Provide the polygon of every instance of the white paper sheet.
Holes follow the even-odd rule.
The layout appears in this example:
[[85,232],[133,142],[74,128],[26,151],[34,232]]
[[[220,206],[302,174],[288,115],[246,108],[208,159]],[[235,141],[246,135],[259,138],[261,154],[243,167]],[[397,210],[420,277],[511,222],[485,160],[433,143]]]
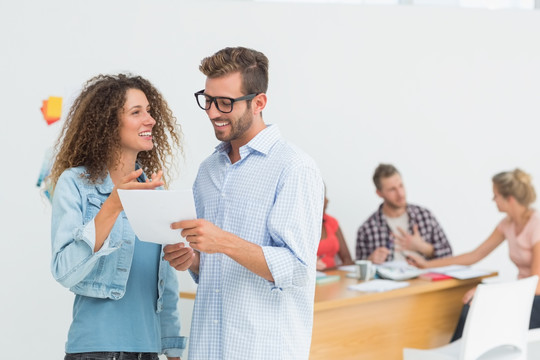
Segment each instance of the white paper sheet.
[[356,269],[357,265],[343,265],[336,268],[339,270],[348,272],[352,273],[356,272]]
[[348,286],[348,289],[351,290],[366,292],[382,292],[401,288],[409,286],[409,282],[386,280],[378,279],[364,282],[353,285]]
[[492,273],[492,271],[488,271],[486,270],[473,268],[469,266],[461,265],[451,265],[449,266],[434,268],[427,269],[428,271],[438,273],[444,274],[452,277],[461,280],[479,277],[488,275]]
[[431,272],[442,273],[440,274],[445,274],[448,272],[463,270],[464,270],[470,267],[467,266],[465,265],[449,265],[447,266],[430,268],[426,269]]
[[450,271],[446,272],[446,275],[451,276],[454,278],[462,280],[484,276],[486,276],[492,273],[491,271],[488,271],[480,269],[469,268],[469,269],[458,270],[454,271]]
[[174,230],[170,228],[170,224],[182,220],[187,220],[196,219],[196,213],[192,191],[188,190],[171,191],[165,190],[117,190],[127,217],[132,228],[139,239],[143,241],[161,244],[172,244],[182,242],[187,242],[180,236],[181,229]]

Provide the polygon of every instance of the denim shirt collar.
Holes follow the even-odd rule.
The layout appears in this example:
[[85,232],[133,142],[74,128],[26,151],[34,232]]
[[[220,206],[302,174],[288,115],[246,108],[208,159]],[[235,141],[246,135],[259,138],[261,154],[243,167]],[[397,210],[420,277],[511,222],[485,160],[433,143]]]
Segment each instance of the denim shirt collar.
[[114,187],[114,183],[113,183],[109,173],[107,173],[107,175],[100,184],[96,184],[96,188],[99,193],[104,194],[110,194],[112,191]]

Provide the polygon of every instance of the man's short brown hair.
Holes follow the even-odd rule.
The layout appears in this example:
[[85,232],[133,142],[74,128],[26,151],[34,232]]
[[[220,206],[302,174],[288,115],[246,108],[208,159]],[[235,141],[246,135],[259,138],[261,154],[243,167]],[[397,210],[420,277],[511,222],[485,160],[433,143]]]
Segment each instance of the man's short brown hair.
[[217,52],[213,55],[203,59],[199,68],[201,72],[209,78],[215,78],[227,75],[232,73],[239,72],[242,77],[242,91],[246,94],[253,94],[266,93],[268,86],[268,72],[269,62],[267,57],[262,53],[255,50],[242,47],[227,47]]
[[377,190],[381,190],[381,179],[383,178],[387,178],[392,176],[395,174],[400,174],[399,172],[393,165],[389,164],[379,164],[377,168],[375,170],[373,177],[373,181],[375,185]]

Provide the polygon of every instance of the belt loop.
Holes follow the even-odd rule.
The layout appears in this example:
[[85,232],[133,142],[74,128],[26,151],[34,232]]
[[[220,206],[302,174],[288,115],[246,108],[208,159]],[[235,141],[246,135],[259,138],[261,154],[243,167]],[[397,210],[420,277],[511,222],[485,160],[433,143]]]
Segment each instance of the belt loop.
[[141,360],[142,358],[142,353],[138,353],[138,360]]

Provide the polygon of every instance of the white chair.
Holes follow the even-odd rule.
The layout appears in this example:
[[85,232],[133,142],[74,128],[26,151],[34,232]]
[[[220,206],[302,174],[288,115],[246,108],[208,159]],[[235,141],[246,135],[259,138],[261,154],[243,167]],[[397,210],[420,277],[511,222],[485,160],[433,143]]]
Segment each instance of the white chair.
[[527,356],[528,356],[527,360],[536,360],[540,359],[540,328],[535,328],[537,329],[533,329],[529,330],[528,337],[528,352]]
[[[527,360],[527,349],[529,334],[528,328],[534,295],[538,282],[538,275],[527,278],[510,282],[493,284],[480,284],[477,288],[466,321],[462,338],[450,344],[434,349],[425,350],[404,348],[403,353],[403,360],[487,360],[504,359]],[[531,331],[531,341],[539,336]]]

